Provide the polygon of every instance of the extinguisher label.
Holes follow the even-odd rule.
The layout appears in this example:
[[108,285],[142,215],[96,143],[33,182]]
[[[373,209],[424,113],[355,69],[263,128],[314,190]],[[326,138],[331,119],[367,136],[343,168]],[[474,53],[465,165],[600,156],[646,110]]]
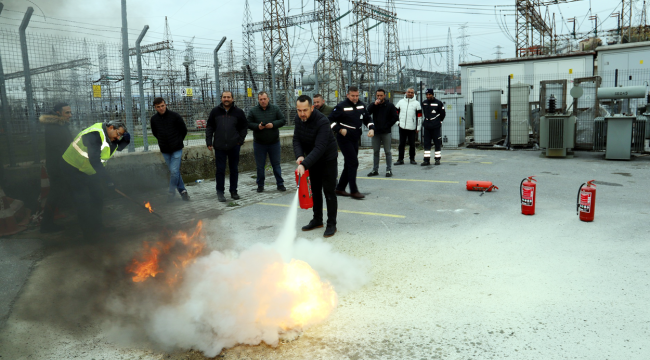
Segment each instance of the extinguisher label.
[[522,191],[522,197],[521,199],[522,205],[528,206],[532,206],[533,204],[534,189],[533,187],[523,186]]
[[313,196],[312,192],[311,185],[310,177],[308,175],[307,180],[307,186],[308,190],[309,198],[312,198]]
[[581,212],[590,213],[591,211],[592,198],[590,192],[582,192],[582,190],[580,194],[580,198],[579,211]]

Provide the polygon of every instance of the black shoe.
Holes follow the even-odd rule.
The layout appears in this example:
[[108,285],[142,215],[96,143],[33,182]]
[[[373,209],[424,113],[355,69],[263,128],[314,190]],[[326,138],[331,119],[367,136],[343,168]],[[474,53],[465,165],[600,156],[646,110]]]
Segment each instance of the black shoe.
[[386,177],[392,177],[392,171],[388,170],[386,173]]
[[234,200],[239,200],[240,198],[240,197],[236,191],[234,192],[229,193],[231,194],[231,198]]
[[323,225],[322,221],[317,221],[312,219],[309,223],[309,224],[302,227],[302,231],[310,231],[317,228],[322,228],[323,226]]
[[45,225],[42,224],[40,228],[40,232],[43,233],[50,233],[59,232],[64,230],[64,227],[60,225],[53,224]]
[[190,197],[186,190],[181,193],[181,197],[183,201],[189,201],[190,199]]
[[328,225],[324,233],[323,237],[328,238],[328,237],[332,237],[337,231],[337,230],[336,226],[330,225]]
[[221,202],[225,202],[227,201],[225,197],[224,193],[219,193],[218,191],[217,195],[218,201]]
[[419,165],[423,166],[427,166],[431,165],[430,162],[430,161],[428,158],[426,159]]
[[263,192],[264,190],[264,186],[258,186],[257,191],[259,193]]
[[440,160],[441,159],[437,158],[435,160],[435,165],[440,165]]
[[413,159],[411,159],[410,162],[410,164],[417,165],[418,163]]
[[278,191],[282,191],[283,192],[287,190],[285,186],[283,185],[278,185],[277,188]]
[[367,174],[368,177],[376,176],[378,175],[378,171],[376,170],[374,170]]
[[399,160],[392,165],[403,165],[404,163],[404,161],[403,160]]

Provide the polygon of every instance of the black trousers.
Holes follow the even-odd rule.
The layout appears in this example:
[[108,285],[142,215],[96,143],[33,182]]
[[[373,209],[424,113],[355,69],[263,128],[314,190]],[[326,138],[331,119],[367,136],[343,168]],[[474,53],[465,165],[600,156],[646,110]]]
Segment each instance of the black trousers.
[[55,163],[56,164],[46,164],[46,169],[47,169],[50,188],[45,204],[41,224],[42,227],[53,226],[55,212],[57,208],[61,206],[66,192],[67,187],[59,164]]
[[435,127],[429,127],[423,126],[424,138],[424,143],[423,145],[425,153],[424,158],[430,158],[430,152],[432,145],[431,143],[433,142],[435,146],[435,158],[440,158],[441,156],[442,139],[441,126]]
[[313,219],[322,223],[323,217],[323,193],[325,197],[327,208],[327,226],[336,226],[337,210],[337,198],[335,192],[338,169],[337,159],[328,161],[322,160],[313,165],[309,170],[314,205],[313,208]]
[[338,182],[336,189],[344,192],[349,183],[350,189],[350,193],[354,193],[358,192],[358,188],[356,182],[357,173],[359,164],[358,158],[359,142],[361,134],[361,130],[347,129],[347,133],[345,137],[339,133],[337,136],[338,145],[344,158],[344,167]]
[[83,173],[66,163],[61,165],[63,178],[67,186],[68,195],[70,195],[76,208],[80,227],[85,239],[92,239],[98,235],[103,226],[102,220],[103,202],[103,190],[101,184],[101,180],[98,175],[88,175]]
[[399,149],[398,161],[401,160],[403,161],[405,156],[405,148],[407,140],[409,144],[409,158],[414,161],[416,151],[415,146],[416,136],[417,130],[408,130],[399,128],[399,142],[398,151]]

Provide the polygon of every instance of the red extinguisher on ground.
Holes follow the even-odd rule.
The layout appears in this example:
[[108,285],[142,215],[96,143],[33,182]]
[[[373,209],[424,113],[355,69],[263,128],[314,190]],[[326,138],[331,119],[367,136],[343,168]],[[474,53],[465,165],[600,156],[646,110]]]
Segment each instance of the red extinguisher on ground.
[[586,183],[581,185],[579,189],[577,201],[577,212],[581,221],[590,222],[594,220],[595,212],[596,189],[596,185],[592,184],[596,180],[591,180]]
[[304,174],[300,177],[298,170],[295,171],[296,177],[296,182],[298,187],[299,199],[300,208],[305,209],[309,209],[313,207],[313,197],[309,175],[309,170],[305,170]]
[[522,214],[527,215],[535,215],[536,186],[534,176],[532,176],[523,179],[520,185],[521,208]]

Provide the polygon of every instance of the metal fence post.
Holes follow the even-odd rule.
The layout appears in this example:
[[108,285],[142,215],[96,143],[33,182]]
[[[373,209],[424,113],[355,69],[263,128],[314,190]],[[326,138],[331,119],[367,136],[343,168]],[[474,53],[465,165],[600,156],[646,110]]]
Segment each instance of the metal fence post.
[[278,47],[274,52],[270,60],[271,70],[272,84],[271,82],[272,98],[272,104],[276,106],[275,80],[276,82],[275,69],[275,58],[279,53],[282,47]]
[[219,95],[216,100],[215,103],[215,107],[219,104],[221,99],[219,69],[218,52],[221,47],[226,40],[226,39],[225,35],[218,44],[214,51],[214,59],[215,79],[215,83],[216,91]]
[[[122,53],[123,63],[124,81],[125,105],[124,103],[127,127],[130,130],[134,129],[132,92],[131,85],[130,62],[129,56],[128,33],[127,17],[126,4],[126,0],[121,0],[122,26]],[[131,141],[128,147],[128,152],[135,152],[135,141]]]
[[26,102],[27,106],[29,127],[32,139],[32,145],[35,164],[40,161],[38,141],[36,131],[36,117],[34,105],[34,101],[28,53],[26,36],[25,32],[34,10],[31,6],[30,6],[25,14],[19,29],[24,75],[25,82]]
[[375,73],[375,93],[378,88],[379,88],[378,83],[379,73],[379,69],[383,66],[384,62],[383,62],[377,66]]
[[142,127],[143,143],[144,147],[144,151],[148,151],[148,133],[147,129],[146,108],[146,103],[144,95],[143,77],[141,53],[141,42],[150,27],[146,24],[136,42],[137,65],[138,77],[139,88],[140,106],[140,119]]
[[324,58],[325,54],[326,53],[321,53],[321,54],[315,62],[314,65],[315,82],[314,91],[314,95],[318,93],[319,89],[318,70],[318,62]]
[[[6,137],[6,143],[8,148],[9,162],[10,167],[15,167],[16,165],[13,150],[12,128],[10,116],[9,106],[6,89],[5,82],[5,77],[3,67],[2,58],[0,54],[0,100],[2,103],[2,111],[3,127],[5,131]],[[1,15],[4,5],[4,4],[0,2],[0,13]],[[0,162],[0,167],[3,166]]]

